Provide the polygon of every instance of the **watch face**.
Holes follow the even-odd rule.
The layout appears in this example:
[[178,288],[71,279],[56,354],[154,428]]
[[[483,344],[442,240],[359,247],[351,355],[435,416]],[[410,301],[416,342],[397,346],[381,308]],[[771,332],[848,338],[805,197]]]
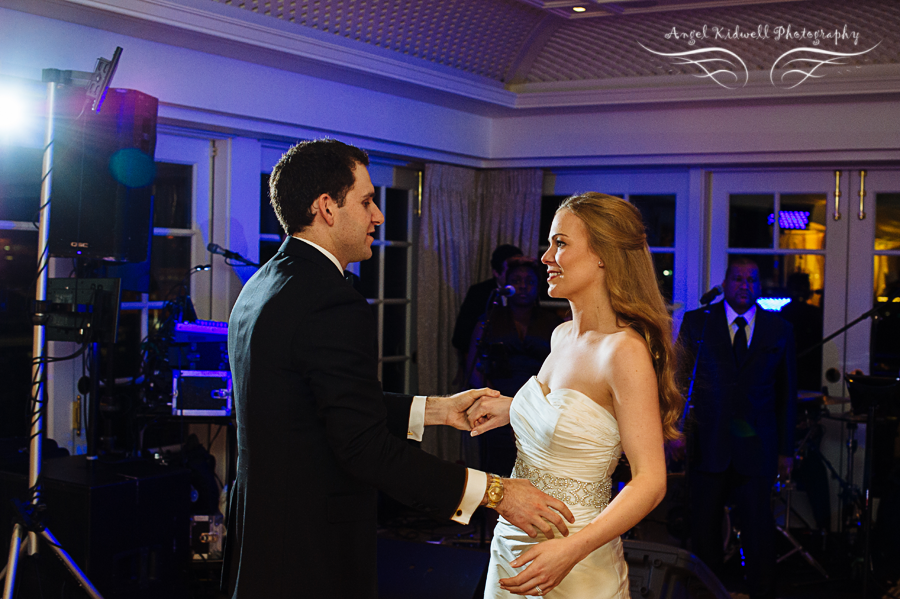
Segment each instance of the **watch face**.
[[491,501],[499,501],[503,496],[503,492],[502,488],[497,488],[491,487],[488,492],[488,495]]

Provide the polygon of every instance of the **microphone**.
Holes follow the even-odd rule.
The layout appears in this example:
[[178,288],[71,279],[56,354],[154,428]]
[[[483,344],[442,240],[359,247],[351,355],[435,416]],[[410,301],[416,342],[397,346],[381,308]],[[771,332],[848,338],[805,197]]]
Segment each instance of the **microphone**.
[[258,267],[261,266],[250,261],[238,253],[228,250],[214,243],[208,243],[207,249],[210,253],[220,255],[228,259],[236,261],[246,265]]
[[236,253],[226,249],[214,243],[209,243],[207,247],[208,251],[214,254],[221,255],[228,259],[241,259],[240,255]]
[[496,291],[497,294],[502,297],[509,297],[515,295],[516,291],[515,287],[511,285],[506,285],[506,286],[498,288]]
[[700,301],[700,305],[707,305],[714,299],[723,293],[722,285],[717,285],[711,289],[701,296]]

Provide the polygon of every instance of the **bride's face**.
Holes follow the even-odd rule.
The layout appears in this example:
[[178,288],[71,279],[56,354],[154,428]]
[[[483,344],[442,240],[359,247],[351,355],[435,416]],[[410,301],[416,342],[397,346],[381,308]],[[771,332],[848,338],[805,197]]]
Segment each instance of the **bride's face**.
[[587,228],[582,220],[566,209],[556,213],[551,227],[549,239],[550,246],[540,260],[548,267],[548,294],[555,298],[570,298],[583,289],[597,284],[602,277],[602,269],[599,265],[600,259],[590,247]]

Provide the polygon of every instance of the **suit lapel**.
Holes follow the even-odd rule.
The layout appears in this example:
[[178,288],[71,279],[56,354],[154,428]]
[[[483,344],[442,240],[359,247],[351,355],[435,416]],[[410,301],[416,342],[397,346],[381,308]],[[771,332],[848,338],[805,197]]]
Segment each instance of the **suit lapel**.
[[718,353],[712,358],[723,365],[727,371],[736,372],[737,368],[735,363],[732,343],[726,313],[723,302],[720,302],[713,305],[710,310],[708,328],[707,333],[709,341],[709,350]]
[[757,356],[761,348],[769,347],[771,341],[770,337],[771,329],[770,324],[772,315],[759,306],[757,306],[756,320],[753,333],[748,350],[746,364],[752,357]]

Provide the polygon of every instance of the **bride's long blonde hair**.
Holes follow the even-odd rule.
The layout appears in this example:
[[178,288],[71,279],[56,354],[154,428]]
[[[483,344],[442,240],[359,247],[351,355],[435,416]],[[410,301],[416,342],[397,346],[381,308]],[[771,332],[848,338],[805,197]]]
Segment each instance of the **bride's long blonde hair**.
[[657,376],[660,412],[662,419],[664,437],[668,440],[680,439],[679,423],[684,403],[684,399],[675,381],[676,358],[672,340],[672,322],[659,288],[651,256],[646,241],[646,234],[641,215],[636,207],[620,198],[594,192],[588,192],[564,199],[557,211],[567,210],[576,216],[586,225],[592,250],[603,260],[611,305],[620,323],[633,328],[646,340]]

